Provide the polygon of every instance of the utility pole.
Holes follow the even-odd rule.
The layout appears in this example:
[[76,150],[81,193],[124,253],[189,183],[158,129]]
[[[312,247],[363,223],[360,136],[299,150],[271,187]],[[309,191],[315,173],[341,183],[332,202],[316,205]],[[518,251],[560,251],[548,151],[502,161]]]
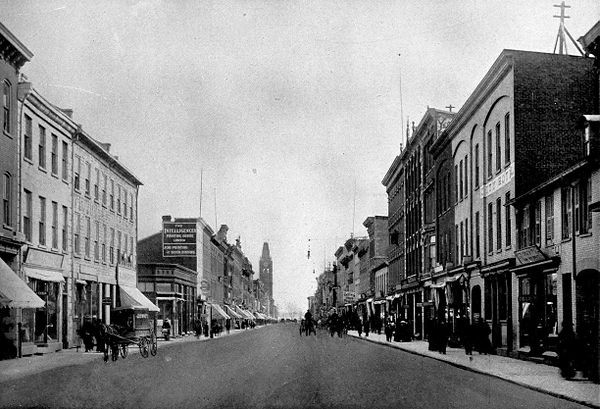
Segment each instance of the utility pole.
[[565,9],[570,8],[572,6],[567,6],[563,0],[560,5],[554,5],[552,7],[561,8],[560,15],[554,15],[553,18],[559,18],[560,22],[553,53],[556,53],[556,48],[558,44],[559,48],[559,54],[564,55],[568,54],[567,47],[567,43],[565,37],[565,33],[577,49],[581,55],[585,55],[577,43],[571,35],[565,26],[564,20],[571,17],[565,15]]

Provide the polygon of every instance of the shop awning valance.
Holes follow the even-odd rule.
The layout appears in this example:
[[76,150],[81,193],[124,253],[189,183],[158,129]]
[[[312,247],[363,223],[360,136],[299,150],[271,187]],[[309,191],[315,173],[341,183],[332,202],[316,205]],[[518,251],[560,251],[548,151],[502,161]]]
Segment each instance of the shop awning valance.
[[234,309],[229,306],[225,305],[225,309],[227,313],[230,317],[235,319],[239,319],[244,318],[239,314],[234,310]]
[[239,307],[238,306],[238,311],[243,315],[245,319],[249,319],[253,320],[255,319],[253,315],[248,311]]
[[135,287],[128,286],[124,285],[119,285],[120,293],[120,307],[128,307],[133,308],[137,307],[142,308],[146,308],[150,311],[157,312],[161,310],[147,298],[143,295],[141,291]]
[[30,267],[24,265],[23,270],[26,275],[31,278],[37,279],[42,281],[64,283],[65,281],[63,276],[60,271],[56,271],[39,268]]
[[45,306],[45,302],[22,280],[18,276],[1,258],[0,260],[0,305],[9,307],[10,308],[42,308]]
[[216,304],[211,304],[212,308],[212,318],[215,319],[230,319],[230,316],[222,309],[220,305]]

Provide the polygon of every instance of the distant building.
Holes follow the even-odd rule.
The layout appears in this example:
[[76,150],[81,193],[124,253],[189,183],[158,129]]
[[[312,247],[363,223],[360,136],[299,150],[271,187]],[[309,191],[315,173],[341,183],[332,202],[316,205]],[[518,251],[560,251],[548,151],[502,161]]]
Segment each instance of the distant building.
[[273,262],[270,254],[269,243],[264,242],[261,256],[259,262],[259,277],[264,286],[264,294],[268,297],[260,302],[266,307],[266,312],[268,315],[272,314],[274,304],[273,295]]

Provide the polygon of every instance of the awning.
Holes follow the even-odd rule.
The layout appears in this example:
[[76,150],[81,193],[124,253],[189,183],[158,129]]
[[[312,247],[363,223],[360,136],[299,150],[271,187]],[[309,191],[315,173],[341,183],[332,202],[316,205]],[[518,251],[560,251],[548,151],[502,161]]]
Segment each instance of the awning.
[[442,283],[431,284],[431,288],[434,288],[439,289],[444,288],[446,284],[444,283],[446,282],[440,282]]
[[234,309],[229,306],[225,305],[226,312],[227,312],[230,317],[235,319],[239,319],[243,318],[241,315],[234,311]]
[[85,280],[79,279],[77,279],[75,280],[76,284],[85,285],[87,285],[87,281]]
[[61,272],[55,271],[39,268],[35,268],[27,266],[23,266],[23,270],[26,275],[31,278],[37,279],[42,281],[53,282],[65,282],[64,278]]
[[43,308],[45,303],[32,289],[28,287],[26,283],[18,277],[16,273],[0,258],[0,305],[12,308]]
[[161,310],[147,298],[143,295],[141,291],[135,287],[127,286],[123,285],[119,285],[120,291],[120,307],[133,308],[137,307],[140,308],[146,308],[150,311],[157,312]]
[[212,307],[212,318],[215,319],[230,319],[230,316],[217,304],[210,304]]
[[249,319],[254,320],[255,318],[250,312],[246,310],[239,307],[238,306],[239,313],[240,311],[243,315],[245,319]]

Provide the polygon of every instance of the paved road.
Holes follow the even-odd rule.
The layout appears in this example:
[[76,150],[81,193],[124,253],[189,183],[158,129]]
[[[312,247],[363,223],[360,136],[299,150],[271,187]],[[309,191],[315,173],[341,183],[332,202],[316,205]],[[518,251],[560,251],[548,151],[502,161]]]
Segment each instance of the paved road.
[[437,408],[584,408],[579,405],[486,376],[462,370],[441,362],[352,338],[332,338],[321,331],[318,336],[300,337],[296,326],[278,324],[228,337],[201,342],[177,343],[160,348],[158,356],[145,359],[136,354],[125,359],[105,364],[99,355],[96,361],[50,371],[0,384],[0,407],[23,406],[101,408],[139,407],[144,408],[178,408],[195,407],[218,408]]

